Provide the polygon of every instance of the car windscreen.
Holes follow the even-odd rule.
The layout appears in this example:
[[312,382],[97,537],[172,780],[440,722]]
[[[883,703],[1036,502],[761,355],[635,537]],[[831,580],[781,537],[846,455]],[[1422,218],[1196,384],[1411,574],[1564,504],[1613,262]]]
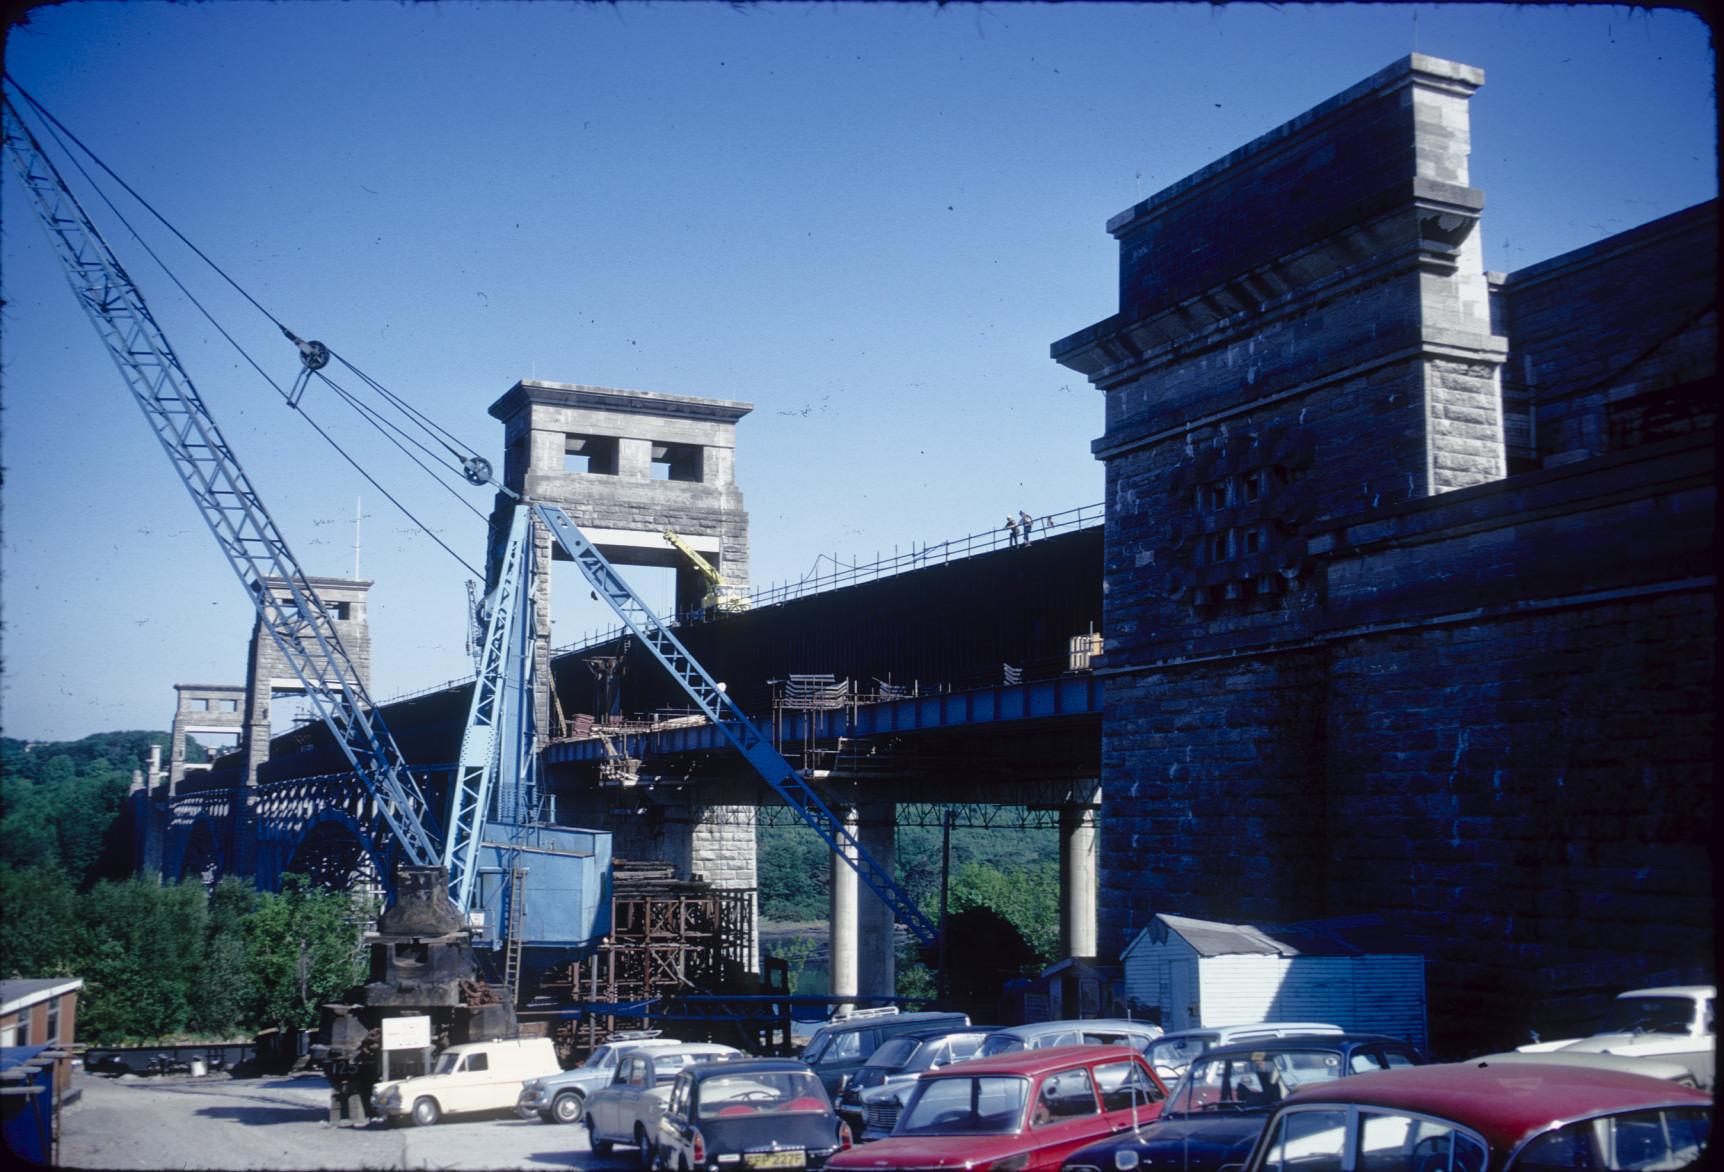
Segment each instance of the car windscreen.
[[1617,998],[1607,1012],[1601,1033],[1632,1033],[1687,1034],[1690,1030],[1695,1010],[1695,1001],[1684,997],[1643,996],[1639,997]]
[[923,1076],[914,1091],[893,1134],[897,1136],[912,1135],[969,1135],[1015,1133],[1021,1126],[1029,1089],[1028,1079],[1012,1076],[936,1077]]
[[1025,1048],[1025,1043],[1020,1037],[1004,1032],[987,1035],[978,1051],[978,1056],[985,1057],[1018,1051]]
[[1344,1071],[1340,1054],[1332,1051],[1308,1049],[1255,1050],[1247,1054],[1202,1057],[1193,1062],[1170,1102],[1165,1114],[1212,1113],[1270,1109],[1296,1086],[1342,1077]]
[[812,1064],[818,1060],[826,1048],[831,1038],[832,1034],[819,1034],[811,1040],[799,1055],[801,1061]]
[[432,1073],[438,1075],[452,1074],[460,1060],[460,1055],[452,1053],[445,1053],[439,1057]]
[[1199,1037],[1182,1037],[1157,1040],[1146,1049],[1146,1056],[1153,1065],[1173,1069],[1183,1068],[1203,1052],[1214,1039]]
[[867,1060],[866,1066],[895,1070],[905,1067],[920,1045],[919,1040],[906,1037],[890,1038],[881,1044]]
[[1510,1165],[1515,1172],[1540,1172],[1557,1169],[1659,1170],[1684,1168],[1697,1162],[1707,1147],[1712,1121],[1712,1109],[1698,1106],[1644,1109],[1580,1121],[1546,1133],[1526,1145]]
[[818,1113],[830,1111],[830,1102],[813,1072],[795,1071],[750,1071],[733,1074],[712,1075],[700,1081],[698,1092],[699,1100],[698,1115],[701,1120],[736,1118],[766,1114]]

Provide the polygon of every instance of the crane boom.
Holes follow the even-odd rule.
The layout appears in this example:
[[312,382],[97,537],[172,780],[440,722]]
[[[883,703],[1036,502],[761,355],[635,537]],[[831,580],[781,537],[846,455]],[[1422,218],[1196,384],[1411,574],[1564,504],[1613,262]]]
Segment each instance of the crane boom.
[[371,844],[383,856],[396,844],[411,863],[423,866],[439,861],[435,835],[427,826],[428,804],[336,633],[332,617],[316,594],[134,284],[8,99],[4,100],[4,145],[60,260],[77,299],[96,328],[134,398],[256,608],[259,619],[289,663],[312,704],[374,800],[390,836]]
[[750,606],[747,596],[737,594],[734,589],[728,592],[719,571],[698,551],[679,534],[668,527],[661,532],[664,539],[688,558],[698,572],[708,580],[709,586],[702,605],[732,612],[746,611]]
[[662,622],[628,585],[561,508],[536,503],[531,506],[549,532],[581,570],[596,594],[604,600],[668,671],[697,706],[759,774],[893,912],[899,922],[906,924],[923,943],[932,943],[937,935],[935,926],[883,866],[870,855],[801,776]]

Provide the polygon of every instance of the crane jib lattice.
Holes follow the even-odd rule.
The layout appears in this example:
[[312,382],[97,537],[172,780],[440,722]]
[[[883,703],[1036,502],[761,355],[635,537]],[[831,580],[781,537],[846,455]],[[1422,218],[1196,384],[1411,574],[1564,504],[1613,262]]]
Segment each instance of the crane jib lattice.
[[548,531],[580,569],[591,586],[670,673],[699,708],[759,774],[826,843],[924,944],[934,942],[937,928],[886,870],[871,856],[800,775],[626,583],[561,508],[536,503],[532,507]]
[[391,838],[379,846],[398,845],[412,863],[423,865],[436,862],[435,837],[425,824],[426,801],[380,715],[375,712],[332,620],[219,430],[133,282],[7,98],[4,103],[4,144],[72,287],[147,420],[257,610],[259,618],[295,672],[310,701],[373,796]]

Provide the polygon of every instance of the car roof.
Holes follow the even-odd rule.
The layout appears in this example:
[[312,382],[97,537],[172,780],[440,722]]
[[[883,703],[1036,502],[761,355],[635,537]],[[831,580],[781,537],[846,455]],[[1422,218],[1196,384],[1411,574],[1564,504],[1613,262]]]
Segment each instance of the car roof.
[[1333,1036],[1346,1033],[1342,1028],[1329,1023],[1307,1022],[1255,1022],[1193,1028],[1165,1033],[1156,1041],[1207,1036],[1225,1037],[1231,1034],[1259,1032],[1266,1034],[1273,1032],[1292,1037],[1305,1032]]
[[735,1047],[714,1043],[683,1043],[672,1046],[657,1048],[675,1053],[688,1054],[724,1054],[741,1053]]
[[1141,1057],[1141,1052],[1128,1046],[1087,1044],[1052,1047],[1038,1050],[1016,1051],[989,1057],[967,1059],[921,1076],[923,1080],[939,1077],[997,1075],[1033,1076],[1043,1073],[1101,1059],[1118,1060],[1122,1058]]
[[1096,1030],[1114,1032],[1134,1032],[1153,1033],[1158,1028],[1153,1023],[1120,1019],[1065,1019],[1054,1021],[1031,1023],[1006,1028],[997,1032],[1019,1037],[1035,1036],[1040,1034],[1084,1030]]
[[948,1026],[950,1027],[929,1028],[897,1034],[891,1040],[895,1041],[907,1039],[921,1041],[937,1040],[957,1035],[975,1034],[982,1035],[997,1032],[999,1027],[973,1026]]
[[1616,999],[1645,996],[1704,997],[1715,997],[1715,985],[1688,985],[1686,986],[1669,986],[1642,988],[1628,991],[1618,994]]
[[745,1075],[753,1073],[772,1073],[787,1072],[813,1075],[810,1066],[798,1060],[778,1058],[759,1058],[719,1063],[698,1064],[689,1068],[697,1080],[710,1075]]
[[1711,1106],[1712,1097],[1700,1091],[1640,1075],[1584,1068],[1529,1063],[1509,1066],[1481,1067],[1464,1062],[1363,1073],[1345,1078],[1305,1084],[1289,1093],[1284,1104],[1341,1103],[1383,1107],[1437,1116],[1466,1125],[1484,1135],[1495,1146],[1509,1150],[1524,1139],[1557,1123],[1619,1111],[1662,1106]]
[[1588,1051],[1556,1050],[1552,1051],[1524,1052],[1512,1051],[1479,1056],[1468,1060],[1469,1064],[1482,1067],[1492,1063],[1538,1063],[1620,1070],[1668,1080],[1692,1079],[1692,1072],[1680,1062],[1663,1060],[1656,1057]]
[[1207,1061],[1217,1058],[1236,1057],[1267,1049],[1301,1049],[1392,1044],[1415,1050],[1419,1049],[1405,1040],[1385,1035],[1360,1033],[1324,1033],[1255,1039],[1213,1048],[1202,1054],[1197,1061]]
[[966,1015],[956,1011],[918,1011],[911,1013],[887,1014],[849,1018],[826,1022],[819,1026],[815,1032],[831,1032],[843,1029],[859,1029],[910,1022],[923,1023],[924,1027],[940,1021],[962,1021]]

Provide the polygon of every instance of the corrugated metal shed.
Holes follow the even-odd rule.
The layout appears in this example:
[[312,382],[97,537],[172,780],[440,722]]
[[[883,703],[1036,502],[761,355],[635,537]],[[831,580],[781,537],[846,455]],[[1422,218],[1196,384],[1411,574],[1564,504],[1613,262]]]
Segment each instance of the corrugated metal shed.
[[1268,1021],[1328,1021],[1353,1031],[1383,1033],[1426,1045],[1424,960],[1378,917],[1361,917],[1278,926],[1230,924],[1159,913],[1122,953],[1127,1000],[1134,1006],[1159,1010],[1164,1027],[1174,1029]]

